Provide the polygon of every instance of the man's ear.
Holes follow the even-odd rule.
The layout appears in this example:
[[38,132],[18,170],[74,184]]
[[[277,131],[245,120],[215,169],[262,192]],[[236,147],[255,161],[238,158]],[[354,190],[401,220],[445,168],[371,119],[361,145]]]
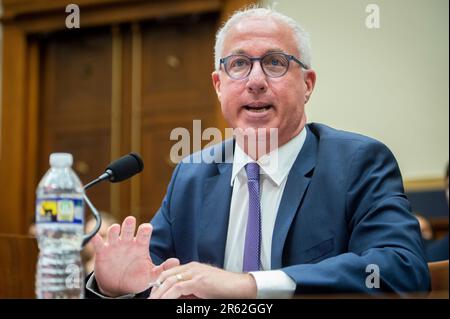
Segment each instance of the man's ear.
[[316,73],[312,70],[305,70],[304,73],[304,80],[306,85],[305,98],[305,103],[308,102],[311,95],[314,89],[316,80]]
[[217,96],[219,100],[220,102],[221,100],[221,94],[220,85],[221,83],[219,73],[218,71],[214,71],[212,74],[212,82],[216,92]]

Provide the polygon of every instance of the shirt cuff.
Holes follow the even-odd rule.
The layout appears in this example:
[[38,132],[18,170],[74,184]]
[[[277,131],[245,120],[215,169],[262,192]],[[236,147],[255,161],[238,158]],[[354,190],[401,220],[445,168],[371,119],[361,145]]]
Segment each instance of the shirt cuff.
[[92,273],[88,280],[86,284],[86,289],[88,290],[99,297],[103,299],[130,299],[135,297],[135,294],[128,294],[116,297],[111,297],[103,295],[99,290],[96,282],[95,279],[94,273]]
[[257,299],[285,299],[292,298],[295,292],[296,288],[296,284],[287,274],[280,270],[271,270],[269,271],[261,271],[249,272],[254,278],[256,282],[257,288]]

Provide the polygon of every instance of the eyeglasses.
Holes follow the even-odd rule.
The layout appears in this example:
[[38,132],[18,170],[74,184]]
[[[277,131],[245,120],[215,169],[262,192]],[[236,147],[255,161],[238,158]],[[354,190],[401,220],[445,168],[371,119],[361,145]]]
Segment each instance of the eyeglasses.
[[234,54],[220,59],[220,64],[224,65],[225,72],[233,79],[238,80],[246,78],[250,74],[253,67],[253,61],[259,61],[264,74],[270,77],[275,78],[285,75],[289,68],[290,61],[292,60],[299,64],[303,69],[308,69],[308,67],[294,56],[279,52],[268,53],[260,57],[251,57],[241,54]]

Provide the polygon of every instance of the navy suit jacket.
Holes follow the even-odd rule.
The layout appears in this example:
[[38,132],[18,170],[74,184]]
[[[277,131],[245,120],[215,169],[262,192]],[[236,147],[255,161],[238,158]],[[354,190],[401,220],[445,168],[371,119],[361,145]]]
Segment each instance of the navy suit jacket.
[[[383,291],[398,292],[429,291],[430,279],[417,220],[412,216],[409,203],[404,193],[400,171],[393,155],[385,145],[373,139],[357,134],[336,130],[322,124],[307,124],[307,138],[290,171],[277,215],[272,240],[271,269],[281,269],[297,283],[296,293],[316,293],[353,292],[376,293]],[[232,163],[210,163],[192,164],[180,163],[175,170],[161,207],[151,222],[154,228],[150,246],[151,256],[156,265],[171,257],[179,258],[182,264],[194,261],[211,264],[223,268],[232,189],[231,185]],[[204,152],[224,154],[226,145],[234,140],[228,140]],[[380,288],[368,288],[366,280],[376,284],[374,266],[379,270]]]

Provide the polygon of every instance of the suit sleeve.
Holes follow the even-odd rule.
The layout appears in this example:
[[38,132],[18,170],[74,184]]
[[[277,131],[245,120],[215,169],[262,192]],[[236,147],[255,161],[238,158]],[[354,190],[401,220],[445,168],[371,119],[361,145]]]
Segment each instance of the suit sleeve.
[[178,164],[174,171],[172,178],[169,184],[168,189],[161,206],[151,221],[153,229],[150,245],[150,255],[154,264],[158,265],[160,264],[169,258],[176,258],[173,242],[173,237],[171,227],[172,222],[170,214],[170,204],[176,178],[182,164]]
[[404,193],[401,175],[396,160],[388,148],[381,143],[373,141],[360,146],[352,158],[346,186],[346,215],[349,234],[348,251],[315,264],[300,264],[281,269],[297,283],[296,293],[365,293],[374,294],[384,292],[406,293],[411,292],[427,292],[430,288],[430,280],[427,264],[425,260],[418,222],[410,212],[410,205]]

